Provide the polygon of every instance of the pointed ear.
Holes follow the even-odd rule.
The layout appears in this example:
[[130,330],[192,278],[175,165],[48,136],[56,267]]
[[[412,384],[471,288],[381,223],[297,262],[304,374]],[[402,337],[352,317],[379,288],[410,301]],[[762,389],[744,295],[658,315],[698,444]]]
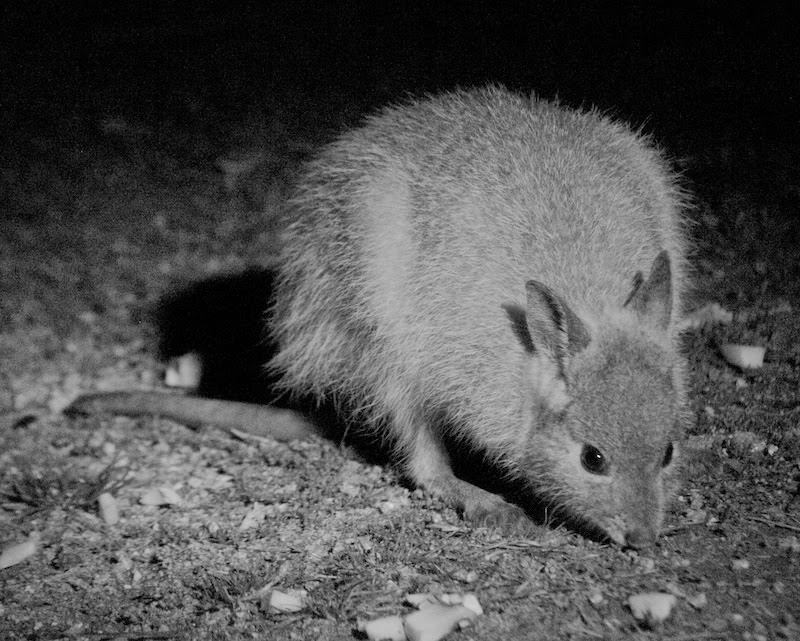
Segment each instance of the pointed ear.
[[644,322],[658,329],[666,330],[670,322],[672,311],[672,295],[671,268],[669,256],[666,250],[662,250],[656,257],[652,266],[649,278],[645,281],[640,271],[635,275],[632,291],[624,305],[638,314]]
[[572,354],[579,352],[589,344],[590,339],[589,334],[580,318],[572,311],[566,303],[550,289],[537,281],[531,280],[526,283],[527,302],[526,313],[526,324],[534,350],[549,353],[558,363],[560,372],[563,374],[567,358]]

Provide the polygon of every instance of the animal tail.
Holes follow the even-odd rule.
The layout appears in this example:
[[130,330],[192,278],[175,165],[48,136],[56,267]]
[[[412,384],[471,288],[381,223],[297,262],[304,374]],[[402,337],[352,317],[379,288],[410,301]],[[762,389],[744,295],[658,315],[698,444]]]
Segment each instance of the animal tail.
[[173,420],[191,427],[202,425],[212,425],[223,428],[242,431],[252,435],[286,441],[297,439],[307,439],[317,434],[316,430],[296,411],[251,403],[202,398],[162,392],[150,392],[123,391],[119,392],[102,392],[80,396],[63,411],[68,416],[80,416],[98,414],[114,414],[133,417],[137,416],[154,415]]

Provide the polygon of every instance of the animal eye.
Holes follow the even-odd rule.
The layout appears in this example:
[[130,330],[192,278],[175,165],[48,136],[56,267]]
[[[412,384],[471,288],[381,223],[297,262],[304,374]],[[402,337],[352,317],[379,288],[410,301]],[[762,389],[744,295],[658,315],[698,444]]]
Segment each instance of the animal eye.
[[674,448],[671,442],[667,445],[662,462],[662,467],[667,467],[671,462],[673,458],[674,452]]
[[602,475],[606,473],[607,469],[607,463],[604,455],[595,447],[591,445],[585,444],[582,449],[581,456],[581,463],[586,470],[593,474]]

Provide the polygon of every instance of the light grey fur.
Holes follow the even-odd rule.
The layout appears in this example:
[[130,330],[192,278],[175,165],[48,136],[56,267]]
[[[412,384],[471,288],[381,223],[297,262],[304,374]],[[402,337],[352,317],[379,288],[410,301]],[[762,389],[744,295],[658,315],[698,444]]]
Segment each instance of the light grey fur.
[[[476,517],[505,520],[522,517],[517,507],[453,477],[440,430],[449,429],[456,440],[488,454],[505,470],[526,480],[558,506],[621,543],[651,543],[660,526],[675,464],[661,465],[668,444],[678,442],[684,398],[683,369],[675,330],[686,280],[685,242],[681,214],[685,201],[668,164],[647,138],[596,112],[580,112],[492,87],[451,93],[386,109],[326,147],[307,167],[289,204],[295,219],[286,233],[270,327],[281,349],[269,366],[280,373],[286,390],[340,401],[361,420],[389,433],[411,478]],[[579,463],[583,445],[597,446],[610,464],[605,474],[590,474]],[[667,288],[655,273],[659,255],[666,257]],[[576,328],[588,336],[588,344],[572,346]],[[566,316],[578,319],[572,329],[564,327]],[[524,332],[553,344],[537,345]],[[521,333],[514,316],[525,318]]]

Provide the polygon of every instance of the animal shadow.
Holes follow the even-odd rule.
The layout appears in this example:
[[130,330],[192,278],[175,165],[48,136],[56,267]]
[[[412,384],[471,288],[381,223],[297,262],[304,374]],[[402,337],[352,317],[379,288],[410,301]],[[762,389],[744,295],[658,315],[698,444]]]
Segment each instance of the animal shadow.
[[[368,463],[384,465],[392,461],[393,442],[386,437],[388,430],[370,429],[341,416],[349,416],[345,406],[319,402],[311,397],[289,397],[276,389],[276,377],[265,366],[275,353],[277,346],[267,329],[267,314],[274,292],[276,273],[269,268],[251,268],[246,271],[203,279],[173,291],[160,300],[153,314],[158,334],[157,353],[164,362],[191,353],[196,354],[203,365],[195,395],[207,398],[269,405],[296,410],[308,417],[322,437],[350,448]],[[467,450],[454,439],[446,439],[455,473],[461,478],[497,494],[522,507],[536,523],[562,524],[593,539],[604,540],[602,533],[595,532],[561,514],[529,484],[508,476],[482,453]],[[444,423],[440,426],[442,433],[458,433]]]

